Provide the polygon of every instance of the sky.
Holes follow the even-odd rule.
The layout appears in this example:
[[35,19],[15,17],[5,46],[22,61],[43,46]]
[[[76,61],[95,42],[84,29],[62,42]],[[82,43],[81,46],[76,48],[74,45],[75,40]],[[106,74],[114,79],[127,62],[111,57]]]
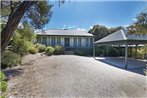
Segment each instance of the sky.
[[90,29],[95,25],[103,25],[109,28],[113,27],[122,26],[127,26],[131,24],[136,20],[135,18],[139,13],[141,11],[146,8],[147,8],[147,1],[106,1],[101,1],[91,0],[93,1],[87,0],[65,0],[66,2],[60,6],[58,2],[52,2],[54,1],[49,2],[55,6],[52,7],[52,11],[53,13],[49,23],[44,27],[45,31],[47,29],[73,29],[84,30],[88,31]]

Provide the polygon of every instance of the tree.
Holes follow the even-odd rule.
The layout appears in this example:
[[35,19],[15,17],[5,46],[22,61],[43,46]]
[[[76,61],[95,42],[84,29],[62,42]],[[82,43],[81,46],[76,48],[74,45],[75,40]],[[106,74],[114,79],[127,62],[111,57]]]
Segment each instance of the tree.
[[1,18],[5,20],[7,20],[5,27],[2,29],[1,34],[1,53],[3,53],[6,47],[9,43],[11,38],[12,37],[14,32],[17,28],[19,23],[22,22],[27,22],[33,26],[35,28],[40,29],[48,22],[51,17],[52,13],[51,9],[52,5],[51,5],[46,1],[25,1],[21,0],[23,1],[1,1],[1,5],[2,11]]
[[100,25],[94,25],[92,29],[88,31],[90,32],[88,33],[90,33],[94,35],[95,35],[95,40],[98,40],[102,38],[107,36],[108,35],[117,31],[121,29],[123,27],[110,28],[109,30],[107,27]]
[[12,38],[11,45],[10,43],[11,47],[12,48],[10,48],[13,52],[18,54],[22,56],[27,53],[30,47],[32,47],[35,39],[35,34],[32,29],[31,26],[30,26],[26,23],[24,23],[23,26],[23,28],[18,28],[15,32]]
[[130,35],[131,34],[147,34],[147,8],[145,9],[140,13],[139,14],[136,18],[138,20],[134,23],[132,23],[134,24],[128,27]]

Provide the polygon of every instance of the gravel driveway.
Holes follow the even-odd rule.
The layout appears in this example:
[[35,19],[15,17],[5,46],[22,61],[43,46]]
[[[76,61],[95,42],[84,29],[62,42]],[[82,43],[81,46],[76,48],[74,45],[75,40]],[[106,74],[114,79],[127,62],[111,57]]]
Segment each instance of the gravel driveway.
[[23,69],[23,74],[11,78],[8,82],[9,86],[8,87],[8,96],[21,97],[30,97],[32,96],[40,98],[40,97],[44,98],[55,97],[88,97],[142,97],[147,97],[146,78],[145,76],[124,70],[117,68],[93,59],[94,58],[71,55],[65,55],[49,56],[51,57],[45,56],[39,57],[34,60],[29,60],[31,59],[35,57],[36,57],[36,55],[32,55],[26,58],[33,64],[28,65],[30,64],[27,63],[19,67]]

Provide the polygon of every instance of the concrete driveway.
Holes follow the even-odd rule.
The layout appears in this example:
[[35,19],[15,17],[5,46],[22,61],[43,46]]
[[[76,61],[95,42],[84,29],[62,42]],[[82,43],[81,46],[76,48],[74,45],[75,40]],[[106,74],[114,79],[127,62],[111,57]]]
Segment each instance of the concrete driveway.
[[[115,67],[111,66],[107,64],[93,59],[94,58],[71,55],[59,55],[55,56],[51,56],[49,57],[45,56],[36,60],[32,61],[34,63],[31,65],[23,65],[24,69],[24,73],[17,78],[17,83],[14,79],[10,79],[9,84],[11,84],[11,86],[9,86],[9,96],[22,97],[26,96],[30,96],[46,98],[53,97],[64,97],[62,98],[69,97],[67,98],[74,97],[90,97],[88,98],[97,97],[147,97],[146,78],[146,76],[138,74],[125,70]],[[29,59],[34,58],[32,57],[36,55],[32,55]],[[16,84],[20,85],[14,88],[14,85],[18,85]],[[29,81],[29,83],[26,82]]]
[[128,66],[126,70],[125,67],[125,58],[123,57],[96,57],[95,59],[102,62],[109,64],[109,65],[117,67],[125,70],[137,73],[143,75],[145,75],[144,70],[145,66],[146,68],[147,61],[145,60],[141,60],[137,59],[139,60],[136,59],[128,58]]

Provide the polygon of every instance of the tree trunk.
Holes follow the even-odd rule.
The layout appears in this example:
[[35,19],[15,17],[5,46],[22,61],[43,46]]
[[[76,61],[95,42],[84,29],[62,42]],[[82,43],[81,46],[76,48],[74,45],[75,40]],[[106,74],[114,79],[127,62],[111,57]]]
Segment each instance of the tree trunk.
[[35,1],[23,1],[16,10],[15,12],[10,15],[6,25],[4,29],[2,30],[1,35],[1,53],[3,54],[4,51],[6,47],[9,43],[11,38],[12,37],[15,30],[16,30],[19,23],[22,17],[25,13],[27,9],[33,5]]

